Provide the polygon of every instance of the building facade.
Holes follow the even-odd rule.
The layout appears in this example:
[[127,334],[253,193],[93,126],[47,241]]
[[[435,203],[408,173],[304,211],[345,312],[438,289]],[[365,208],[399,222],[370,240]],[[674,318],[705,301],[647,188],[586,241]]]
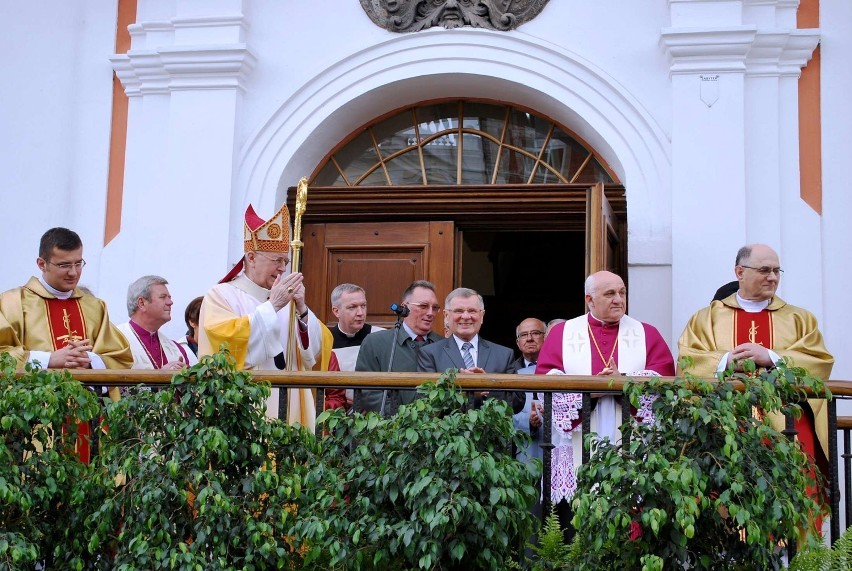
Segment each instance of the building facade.
[[[442,21],[415,32],[397,32],[378,26],[367,11],[386,9],[388,2],[348,0],[305,2],[269,0],[138,0],[59,2],[32,0],[0,4],[0,36],[6,80],[0,96],[0,187],[7,220],[0,230],[6,250],[0,288],[18,286],[34,271],[38,237],[50,226],[65,225],[82,234],[87,264],[82,282],[108,301],[114,315],[120,314],[128,282],[148,272],[166,276],[179,309],[220,279],[241,254],[243,213],[248,202],[263,216],[275,211],[301,176],[318,178],[333,157],[344,156],[367,128],[404,111],[451,104],[505,108],[556,126],[601,165],[594,179],[623,188],[621,250],[629,284],[630,314],[655,324],[673,347],[690,314],[708,303],[716,287],[732,279],[734,254],[741,244],[766,241],[780,253],[786,271],[778,294],[815,313],[836,360],[834,378],[852,379],[852,337],[843,333],[850,314],[845,288],[852,275],[842,252],[852,251],[852,198],[841,176],[851,153],[852,112],[847,102],[852,88],[852,4],[844,0],[613,0],[605,2],[550,0],[516,29],[502,30]],[[527,272],[530,298],[538,283],[558,282],[567,271],[581,281],[563,295],[581,295],[582,273],[569,226],[537,243],[549,262]],[[478,184],[517,192],[517,203],[528,200],[516,183],[547,184],[532,172],[525,182],[494,177]],[[452,246],[456,259],[449,261],[452,284],[461,283],[464,250],[475,250],[473,239]],[[352,210],[342,179],[325,177],[323,185],[341,187],[340,213]],[[438,117],[415,124],[438,135],[449,123]],[[488,204],[476,214],[480,230],[491,233]],[[476,232],[460,212],[452,219],[454,231]],[[183,330],[177,308],[168,332],[177,338]],[[473,269],[487,255],[471,252],[464,263]],[[428,206],[431,220],[441,220],[442,201]],[[467,191],[463,174],[445,185]],[[454,149],[459,143],[446,135],[439,143]],[[485,2],[502,7],[529,3]],[[473,270],[463,280],[478,280]]]

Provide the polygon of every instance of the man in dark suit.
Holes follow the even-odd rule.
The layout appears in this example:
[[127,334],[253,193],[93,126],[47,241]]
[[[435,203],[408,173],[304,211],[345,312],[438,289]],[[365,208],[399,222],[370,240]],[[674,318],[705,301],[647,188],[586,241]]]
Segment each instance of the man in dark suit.
[[[479,337],[485,311],[482,297],[474,290],[467,288],[457,288],[448,295],[445,301],[445,312],[452,335],[424,347],[420,350],[418,361],[418,370],[422,372],[441,372],[455,368],[464,373],[514,373],[513,360],[513,352],[510,348],[489,342]],[[475,394],[475,406],[479,406],[485,397],[498,398],[506,401],[515,413],[523,409],[526,395],[522,392],[508,391],[486,391]]]
[[[355,365],[355,371],[388,372],[417,372],[417,354],[422,348],[443,338],[432,331],[433,324],[440,309],[438,303],[434,284],[424,280],[418,280],[408,286],[402,296],[402,303],[409,311],[401,325],[398,335],[394,342],[395,328],[372,333],[364,338]],[[360,412],[373,411],[380,412],[384,390],[364,390],[356,391],[355,409]],[[385,412],[393,414],[398,401],[403,404],[408,404],[416,398],[416,391],[412,390],[388,391],[390,403],[386,403]],[[393,363],[390,367],[391,347],[394,347]]]
[[[546,326],[544,322],[536,318],[526,318],[516,328],[516,343],[522,355],[513,361],[513,366],[516,371],[536,364],[541,348],[543,344],[546,330]],[[535,374],[533,369],[529,374]]]

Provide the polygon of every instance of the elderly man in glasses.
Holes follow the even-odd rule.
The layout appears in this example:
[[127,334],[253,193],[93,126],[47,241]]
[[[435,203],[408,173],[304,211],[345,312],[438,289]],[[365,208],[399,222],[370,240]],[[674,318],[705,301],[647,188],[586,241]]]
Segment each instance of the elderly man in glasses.
[[41,272],[41,277],[31,277],[26,285],[8,291],[0,295],[0,353],[8,352],[17,359],[19,365],[37,362],[43,367],[77,369],[131,368],[133,359],[126,339],[110,321],[105,302],[84,292],[77,286],[85,265],[82,242],[78,234],[66,228],[57,227],[47,231],[41,238],[37,265]]
[[[418,354],[421,349],[442,339],[433,329],[436,317],[440,309],[434,284],[424,280],[418,280],[411,283],[403,292],[401,301],[406,310],[398,332],[393,328],[368,335],[364,340],[359,351],[355,367],[355,371],[386,372],[417,372]],[[361,412],[372,411],[393,414],[399,404],[408,404],[416,398],[416,391],[410,390],[388,391],[386,396],[382,390],[360,390],[355,397],[355,409]],[[383,399],[385,406],[382,411]]]
[[[743,360],[752,359],[759,368],[773,368],[779,360],[786,359],[796,366],[806,368],[811,374],[828,380],[834,361],[825,346],[814,315],[803,309],[788,304],[775,294],[782,274],[778,254],[766,244],[755,244],[742,247],[737,253],[734,270],[739,286],[738,291],[700,310],[691,317],[678,342],[680,357],[688,356],[694,360],[694,366],[689,372],[705,377],[712,376],[730,367],[741,372]],[[799,439],[805,451],[812,456],[823,469],[827,469],[828,443],[827,406],[824,400],[810,400],[801,418],[796,421]],[[784,428],[783,418],[772,418],[773,423],[779,430]]]
[[536,318],[526,318],[516,328],[516,343],[522,355],[514,360],[513,366],[516,371],[532,366],[536,365],[544,340],[545,334],[547,328],[544,322]]
[[[244,255],[225,277],[204,296],[199,317],[198,341],[199,357],[217,352],[222,345],[227,346],[239,369],[272,370],[308,370],[316,363],[322,347],[322,325],[306,304],[302,272],[290,272],[289,212],[284,204],[272,218],[264,222],[249,204],[244,217]],[[312,424],[314,412],[307,394],[298,389],[290,389],[288,421],[308,426]],[[267,404],[267,416],[278,417],[279,389],[273,389]],[[295,344],[296,363],[286,363],[286,356],[291,342]],[[290,336],[290,325],[295,317],[294,340]]]
[[[490,342],[480,337],[479,332],[483,323],[485,311],[483,297],[471,288],[456,288],[445,299],[445,314],[449,321],[451,336],[420,350],[418,361],[418,372],[442,372],[455,368],[464,373],[514,373],[513,360],[513,353],[510,348]],[[486,398],[496,398],[506,401],[514,414],[522,411],[526,395],[520,391],[492,391],[474,392],[474,404],[479,407]]]

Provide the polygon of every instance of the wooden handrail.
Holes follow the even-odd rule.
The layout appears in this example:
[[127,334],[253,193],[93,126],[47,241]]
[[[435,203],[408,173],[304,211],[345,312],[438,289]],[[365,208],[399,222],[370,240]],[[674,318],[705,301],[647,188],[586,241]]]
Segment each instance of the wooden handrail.
[[[400,373],[292,371],[245,371],[258,380],[268,381],[272,386],[309,387],[412,388],[437,378],[436,373]],[[620,377],[609,379],[595,376],[495,374],[458,374],[455,382],[463,389],[479,389],[568,392],[572,391],[621,392],[625,383],[633,379],[629,377]],[[74,370],[71,375],[84,384],[111,386],[123,386],[139,384],[154,385],[168,385],[173,375],[172,371],[146,370],[113,370]],[[852,381],[833,380],[826,383],[830,391],[837,396],[852,396]],[[742,389],[742,383],[734,383],[735,388]]]
[[848,416],[837,416],[837,427],[840,431],[840,429],[852,429],[852,417]]

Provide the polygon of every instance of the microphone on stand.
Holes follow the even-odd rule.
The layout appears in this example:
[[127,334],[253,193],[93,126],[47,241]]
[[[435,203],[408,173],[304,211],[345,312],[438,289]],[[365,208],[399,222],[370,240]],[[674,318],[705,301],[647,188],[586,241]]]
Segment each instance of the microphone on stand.
[[[394,333],[391,346],[388,367],[388,372],[392,372],[393,368],[394,356],[403,319],[411,313],[407,306],[394,303],[390,307],[391,311],[397,316],[396,322],[394,328]],[[379,414],[384,417],[386,404],[388,395],[388,389],[383,390],[383,391]]]
[[402,318],[407,317],[410,313],[410,309],[405,305],[400,305],[395,303],[390,306],[391,311],[397,315],[397,316]]

